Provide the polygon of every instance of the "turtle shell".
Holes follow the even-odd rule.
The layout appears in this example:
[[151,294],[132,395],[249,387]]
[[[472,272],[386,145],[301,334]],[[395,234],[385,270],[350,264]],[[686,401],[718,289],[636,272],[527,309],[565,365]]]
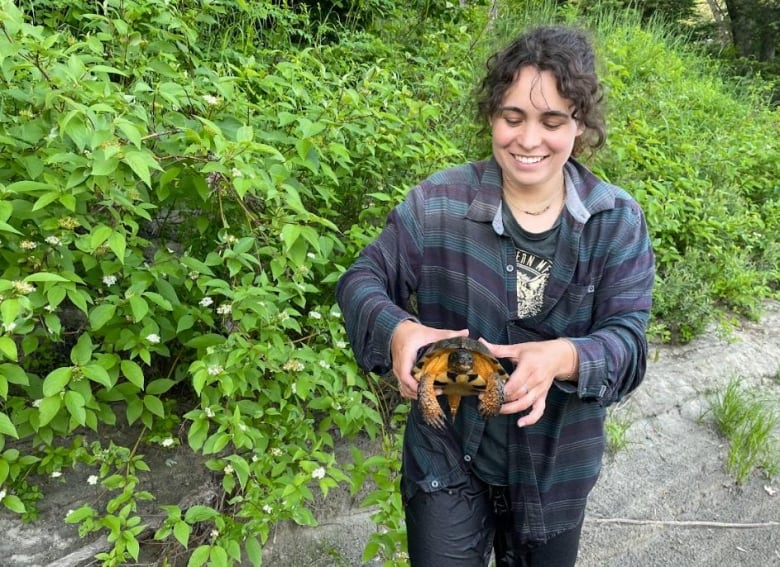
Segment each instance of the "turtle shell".
[[443,429],[445,424],[445,415],[436,397],[436,389],[447,396],[451,417],[454,422],[462,396],[481,395],[479,410],[484,417],[492,417],[498,414],[504,399],[503,385],[509,379],[508,375],[499,362],[482,343],[467,337],[455,337],[431,343],[417,360],[412,372],[418,383],[418,400],[424,422],[438,429]]

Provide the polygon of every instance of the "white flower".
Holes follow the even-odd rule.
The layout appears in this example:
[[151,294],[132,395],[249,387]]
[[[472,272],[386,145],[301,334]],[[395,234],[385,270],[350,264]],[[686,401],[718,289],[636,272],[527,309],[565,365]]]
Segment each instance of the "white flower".
[[309,316],[310,318],[318,320],[322,318],[322,316],[319,312],[315,311],[311,311],[309,312]]
[[171,447],[175,444],[173,438],[169,437],[163,440],[162,440],[160,444],[164,447]]
[[61,244],[61,240],[57,237],[53,235],[49,235],[51,236],[46,237],[45,241],[49,244],[53,246],[57,246]]
[[255,454],[253,454],[251,460],[254,464],[255,463],[259,461],[259,457]]
[[324,467],[319,467],[312,471],[312,478],[317,479],[322,479],[325,477],[326,471]]
[[200,305],[204,307],[208,307],[212,305],[213,304],[213,300],[212,298],[207,296],[207,297],[202,298],[199,303]]
[[25,240],[24,240],[20,243],[20,247],[24,250],[33,250],[37,247],[37,243],[33,241]]
[[238,178],[243,177],[243,173],[237,168],[233,168],[231,172],[233,177],[236,178]]
[[0,502],[5,498],[7,493],[5,489],[1,490],[0,491]]
[[225,472],[224,473],[228,475],[233,474],[234,470],[231,464],[226,464],[223,470]]
[[42,399],[37,399],[32,402],[32,406],[35,408],[39,408],[42,402]]
[[150,333],[150,334],[146,336],[146,340],[151,344],[157,344],[161,342],[161,340],[160,336],[155,333]]
[[206,417],[211,418],[215,417],[215,413],[210,407],[206,407],[204,411]]
[[32,284],[23,281],[15,280],[13,283],[14,288],[18,293],[23,294],[29,294],[34,292],[36,288]]
[[213,106],[219,104],[219,98],[215,96],[211,95],[205,95],[201,98],[208,104]]
[[62,476],[62,473],[59,471],[55,471],[51,473],[51,477],[54,478],[58,478]]
[[188,273],[188,277],[192,280],[197,280],[200,274],[196,271],[191,271]]
[[320,366],[325,369],[330,369],[331,366],[330,365],[327,361],[323,360],[320,360],[319,363]]
[[218,314],[223,315],[227,315],[231,313],[232,311],[232,305],[228,303],[225,303],[218,306],[216,310]]
[[275,448],[271,448],[269,452],[274,457],[279,457],[283,454],[282,453],[281,449],[274,447]]
[[207,369],[207,373],[211,376],[217,376],[222,373],[224,369],[221,365],[210,365]]
[[302,371],[305,367],[303,363],[299,360],[291,359],[284,363],[283,367],[282,365],[283,370],[292,371]]
[[87,483],[91,485],[96,485],[99,479],[100,478],[96,475],[90,475],[87,480]]
[[345,341],[341,340],[340,340],[335,343],[335,344],[338,349],[344,349],[347,347],[347,343]]
[[273,511],[273,507],[268,504],[264,504],[266,505],[263,505],[262,509],[265,513],[270,515]]
[[106,285],[110,286],[116,284],[118,278],[114,275],[107,275],[102,278],[103,283]]
[[210,533],[211,540],[212,539],[216,539],[219,535],[219,531],[215,529],[213,529]]

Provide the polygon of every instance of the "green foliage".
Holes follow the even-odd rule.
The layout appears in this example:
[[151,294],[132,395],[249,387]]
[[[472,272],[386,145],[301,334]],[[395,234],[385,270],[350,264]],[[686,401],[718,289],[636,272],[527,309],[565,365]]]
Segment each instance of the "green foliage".
[[780,414],[777,410],[778,400],[770,395],[760,396],[741,384],[740,378],[733,378],[724,391],[714,394],[710,402],[709,410],[719,431],[729,442],[727,466],[739,484],[745,483],[754,470],[760,469],[771,479],[780,472],[780,439],[777,426],[780,422]]

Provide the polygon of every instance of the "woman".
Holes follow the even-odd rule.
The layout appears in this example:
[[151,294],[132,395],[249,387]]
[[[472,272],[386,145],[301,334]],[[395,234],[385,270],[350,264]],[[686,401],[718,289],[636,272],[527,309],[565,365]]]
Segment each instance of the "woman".
[[[403,396],[415,401],[418,385],[411,372],[420,348],[434,341],[464,334],[482,340],[510,374],[500,415],[486,420],[479,415],[476,397],[463,398],[456,420],[442,431],[425,424],[414,401],[405,430],[401,489],[405,506],[409,553],[412,566],[486,566],[493,550],[498,565],[559,567],[575,565],[587,497],[598,477],[604,445],[605,408],[638,387],[646,371],[646,333],[654,275],[653,256],[642,209],[624,190],[602,181],[572,157],[585,147],[598,148],[605,140],[600,84],[595,71],[595,56],[587,34],[574,28],[551,26],[529,30],[489,60],[478,100],[478,112],[492,132],[492,158],[436,173],[409,192],[406,200],[392,211],[382,232],[340,279],[337,292],[352,347],[361,366],[377,373],[392,368]],[[416,296],[416,314],[410,311],[410,297]]]

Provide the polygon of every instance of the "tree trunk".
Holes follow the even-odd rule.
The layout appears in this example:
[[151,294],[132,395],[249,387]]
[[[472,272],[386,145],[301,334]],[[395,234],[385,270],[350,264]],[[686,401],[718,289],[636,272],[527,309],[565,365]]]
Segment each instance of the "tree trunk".
[[717,0],[706,0],[716,25],[719,43],[723,46],[730,44],[732,40],[729,28],[726,20],[726,16],[722,7]]
[[767,62],[775,59],[778,40],[778,19],[780,19],[780,0],[725,0],[729,18],[732,37],[737,54],[742,57],[755,59]]

